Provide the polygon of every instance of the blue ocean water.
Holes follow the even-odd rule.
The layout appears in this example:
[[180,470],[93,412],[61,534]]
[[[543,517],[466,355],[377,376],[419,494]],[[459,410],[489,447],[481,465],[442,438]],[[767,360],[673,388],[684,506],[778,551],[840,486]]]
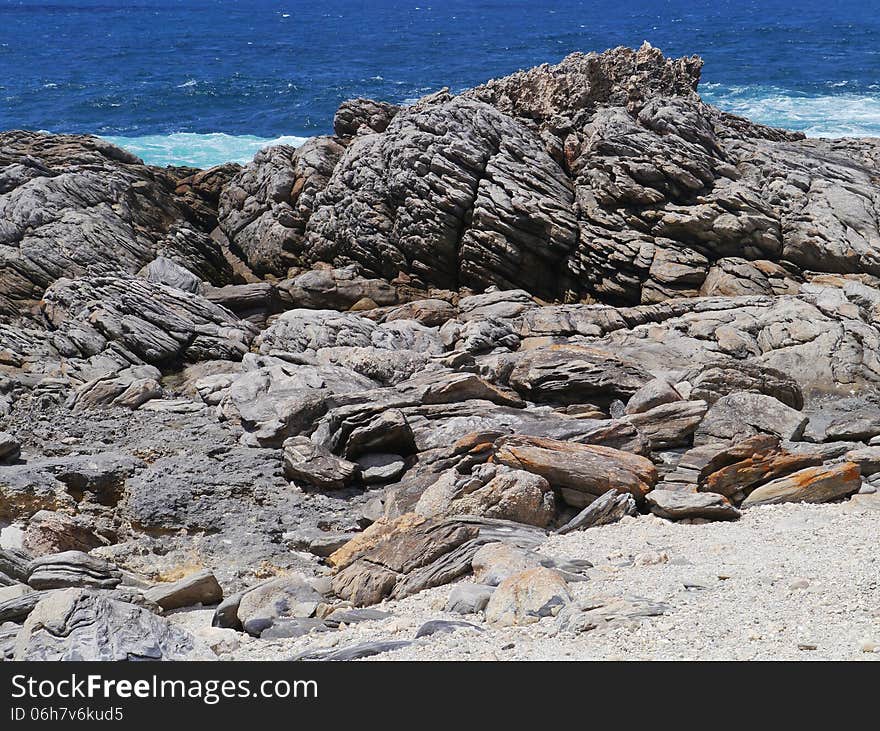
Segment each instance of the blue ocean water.
[[341,100],[359,95],[403,103],[446,85],[456,90],[545,61],[555,62],[574,50],[600,50],[622,44],[637,46],[645,39],[672,55],[698,53],[706,59],[701,94],[716,105],[766,123],[801,130],[814,136],[880,135],[880,0],[564,0],[320,0],[133,0],[125,3],[108,0],[0,0],[0,127],[98,134],[125,146],[151,163],[209,165],[229,160],[246,161],[263,145],[330,131],[334,110]]

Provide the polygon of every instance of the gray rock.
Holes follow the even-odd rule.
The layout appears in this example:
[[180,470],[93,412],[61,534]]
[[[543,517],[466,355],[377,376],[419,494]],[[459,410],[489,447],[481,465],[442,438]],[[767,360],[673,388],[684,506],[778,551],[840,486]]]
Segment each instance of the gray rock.
[[212,651],[193,636],[151,612],[131,604],[109,599],[96,592],[79,589],[69,589],[52,593],[40,601],[30,614],[16,640],[14,659],[20,661],[54,661],[201,660],[216,659]]
[[447,634],[464,630],[476,632],[483,632],[486,631],[476,625],[467,622],[446,620],[431,620],[421,625],[417,631],[415,637],[417,639],[430,636],[438,633]]
[[273,626],[279,619],[311,617],[322,600],[321,596],[300,574],[268,580],[244,592],[237,610],[237,616],[244,630],[252,636],[259,637],[267,629]]
[[682,396],[667,380],[659,378],[650,381],[636,391],[626,403],[626,414],[635,414],[645,412],[662,405],[682,400]]
[[400,455],[384,453],[364,454],[355,461],[360,469],[361,481],[367,484],[389,482],[400,476],[405,468],[405,461]]
[[339,489],[353,482],[359,474],[359,468],[357,464],[335,456],[329,451],[305,437],[291,437],[283,443],[283,464],[285,476],[292,481],[321,489]]
[[300,637],[317,632],[328,631],[332,629],[327,626],[323,620],[315,618],[280,618],[274,620],[270,626],[263,630],[259,636],[262,639],[287,639]]
[[122,579],[121,571],[106,561],[79,551],[72,550],[40,557],[33,560],[30,564],[28,585],[37,590],[77,587],[85,587],[105,589],[114,588],[120,584]]
[[337,649],[306,650],[289,659],[296,661],[350,661],[370,657],[410,646],[413,642],[398,640],[377,640]]
[[392,614],[371,608],[345,609],[334,609],[329,615],[324,618],[325,624],[333,629],[343,624],[348,625],[354,624],[366,621],[376,621],[391,618]]
[[681,400],[659,405],[647,410],[624,417],[640,432],[646,436],[650,442],[652,450],[657,451],[676,447],[687,446],[692,440],[692,436],[700,425],[708,409],[706,402],[700,400],[692,401]]
[[669,612],[671,608],[668,604],[634,596],[627,597],[595,597],[584,600],[577,600],[565,606],[558,614],[556,622],[558,632],[575,634],[591,631],[598,628],[609,628],[630,624],[652,617],[660,616]]
[[697,429],[694,438],[695,444],[705,444],[715,441],[737,441],[759,433],[771,434],[785,440],[796,441],[803,433],[808,421],[804,414],[789,407],[772,397],[761,394],[749,393],[735,393],[719,399],[714,403]]
[[16,274],[0,278],[0,306],[4,315],[18,317],[36,303],[46,289],[58,278],[123,272],[132,275],[159,255],[172,259],[202,278],[222,285],[232,274],[217,244],[206,234],[214,225],[202,221],[194,209],[174,192],[177,183],[171,171],[148,167],[131,154],[94,136],[53,135],[41,132],[10,131],[1,135],[3,185],[0,189],[0,217],[4,222],[0,243],[4,247],[6,270]]
[[51,593],[50,591],[33,591],[23,592],[19,591],[17,596],[7,598],[0,602],[0,623],[5,622],[12,622],[21,623],[28,617],[35,607],[40,601]]
[[186,268],[166,257],[160,256],[141,269],[138,275],[151,282],[162,284],[196,294],[200,294],[202,287],[201,280]]
[[734,520],[740,517],[740,513],[723,495],[707,492],[689,492],[657,489],[650,492],[645,496],[653,514],[672,520],[692,519],[696,518],[710,520]]
[[1,573],[19,582],[26,583],[29,573],[29,565],[32,557],[22,550],[7,548],[0,548],[0,573]]
[[621,359],[609,352],[590,347],[564,346],[566,347],[542,348],[523,352],[510,375],[510,384],[525,398],[537,401],[551,401],[561,403],[581,403],[585,400],[598,399],[608,402],[615,398],[629,398],[652,379],[650,375],[636,364]]
[[18,459],[21,451],[19,442],[10,434],[5,432],[0,432],[0,463],[6,463],[13,462]]
[[145,597],[158,605],[164,610],[169,610],[197,605],[214,605],[220,603],[223,598],[223,592],[212,571],[203,569],[175,582],[156,585],[145,592]]
[[449,595],[444,611],[459,614],[474,614],[484,610],[496,587],[479,584],[457,584]]
[[593,527],[615,523],[625,516],[637,515],[637,509],[635,501],[630,493],[621,493],[616,490],[610,490],[599,497],[555,532],[559,534],[565,534],[577,530],[584,530]]
[[484,465],[482,469],[463,476],[455,468],[443,474],[439,480],[425,490],[415,507],[416,512],[427,517],[462,515],[483,516],[543,527],[549,525],[555,515],[555,499],[549,483],[543,477],[520,470],[508,469],[496,470],[493,465]]
[[880,415],[864,415],[866,416],[843,417],[832,422],[825,428],[825,438],[829,441],[867,441],[880,434]]
[[860,471],[863,476],[870,476],[880,472],[880,446],[869,446],[848,451],[843,455],[846,461],[856,463],[859,467]]

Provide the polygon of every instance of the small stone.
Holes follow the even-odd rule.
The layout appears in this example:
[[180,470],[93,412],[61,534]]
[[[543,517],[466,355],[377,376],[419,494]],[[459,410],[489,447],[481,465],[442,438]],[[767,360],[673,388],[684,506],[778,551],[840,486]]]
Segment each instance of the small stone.
[[453,588],[445,607],[446,612],[462,614],[473,614],[484,610],[496,588],[496,587],[479,584],[460,584]]
[[363,455],[355,461],[360,468],[361,481],[366,484],[390,482],[400,476],[405,468],[405,461],[400,455],[388,453],[373,453]]
[[417,631],[415,637],[417,639],[439,633],[446,634],[462,630],[478,632],[485,632],[482,628],[467,622],[460,621],[440,620],[430,620],[422,625]]
[[658,565],[666,563],[669,561],[669,557],[666,551],[648,551],[636,555],[633,560],[633,566],[643,566]]
[[868,639],[860,642],[859,647],[861,652],[866,653],[875,653],[880,652],[880,641]]

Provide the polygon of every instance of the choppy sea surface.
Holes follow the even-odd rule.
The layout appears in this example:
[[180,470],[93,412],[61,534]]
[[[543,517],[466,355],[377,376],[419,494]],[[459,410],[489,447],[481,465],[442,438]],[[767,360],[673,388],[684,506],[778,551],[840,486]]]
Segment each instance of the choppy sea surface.
[[795,3],[776,0],[419,0],[401,3],[388,0],[130,0],[59,0],[50,3],[27,0],[0,0],[0,129],[21,128],[100,135],[130,149],[149,163],[206,166],[226,161],[247,161],[263,146],[279,141],[294,145],[305,136],[330,132],[334,110],[346,97],[365,96],[402,103],[444,86],[456,91],[545,61],[554,63],[568,53],[650,42],[669,55],[700,54],[706,59],[700,92],[707,101],[764,123],[800,130],[811,136],[880,135],[880,0],[801,0]]

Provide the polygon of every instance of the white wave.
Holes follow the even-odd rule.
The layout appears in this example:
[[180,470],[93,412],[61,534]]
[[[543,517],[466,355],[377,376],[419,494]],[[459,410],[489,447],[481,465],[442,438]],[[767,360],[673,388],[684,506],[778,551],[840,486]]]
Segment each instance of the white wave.
[[230,135],[223,133],[198,134],[194,133],[174,133],[167,135],[151,135],[135,137],[115,136],[104,137],[110,142],[126,149],[143,159],[146,163],[159,166],[172,165],[190,166],[204,168],[228,162],[234,162],[244,164],[251,161],[254,155],[263,148],[275,145],[288,145],[296,147],[302,144],[306,138],[295,136],[283,136],[275,138],[265,138],[249,135]]
[[802,131],[810,137],[880,136],[880,94],[861,94],[852,92],[823,95],[812,95],[800,94],[774,87],[726,87],[716,84],[701,85],[700,90],[704,100],[725,110],[761,123],[783,128]]

